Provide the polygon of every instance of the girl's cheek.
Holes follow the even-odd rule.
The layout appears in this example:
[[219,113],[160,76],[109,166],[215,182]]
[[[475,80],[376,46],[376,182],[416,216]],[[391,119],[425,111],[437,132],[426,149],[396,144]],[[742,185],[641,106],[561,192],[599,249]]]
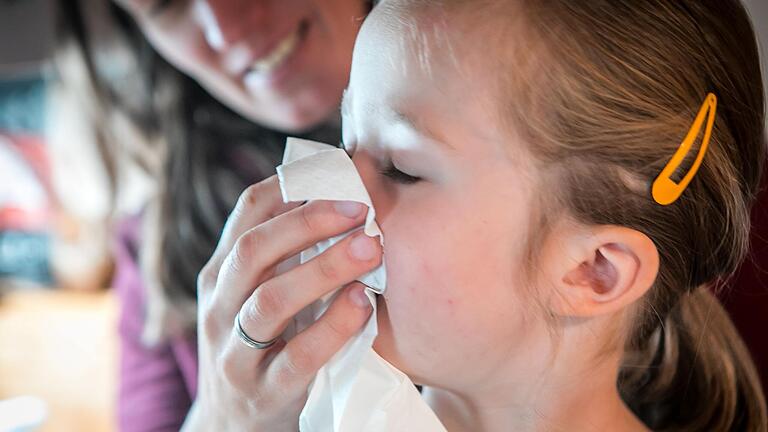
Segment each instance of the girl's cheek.
[[[388,285],[385,296],[392,301],[392,307],[404,308],[406,309],[415,307],[423,302],[425,297],[429,296],[433,278],[432,271],[428,261],[429,256],[421,255],[415,245],[420,240],[416,239],[408,240],[398,228],[398,224],[393,224],[388,228],[391,235],[387,234],[386,228],[382,228],[385,233],[384,253],[387,270],[387,281]],[[396,213],[390,214],[390,220],[395,218]]]

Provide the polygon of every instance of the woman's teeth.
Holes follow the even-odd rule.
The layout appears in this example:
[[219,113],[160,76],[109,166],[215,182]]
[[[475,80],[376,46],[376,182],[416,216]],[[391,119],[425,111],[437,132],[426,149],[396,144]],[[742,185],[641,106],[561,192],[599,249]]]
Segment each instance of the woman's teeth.
[[299,31],[298,29],[277,44],[274,50],[259,60],[254,62],[250,69],[253,71],[260,73],[266,73],[272,71],[278,66],[294,51],[298,44],[300,38],[299,35]]

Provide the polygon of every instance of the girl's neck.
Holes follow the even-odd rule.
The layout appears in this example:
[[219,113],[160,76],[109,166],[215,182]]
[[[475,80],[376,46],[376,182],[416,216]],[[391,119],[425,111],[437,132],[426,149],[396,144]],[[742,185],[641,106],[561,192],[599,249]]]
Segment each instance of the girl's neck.
[[608,361],[595,368],[588,374],[560,374],[556,365],[547,371],[544,379],[539,378],[528,383],[518,382],[514,389],[488,388],[477,394],[461,394],[438,388],[424,386],[422,395],[444,424],[449,432],[476,431],[488,432],[505,431],[525,432],[530,431],[644,431],[648,430],[623,403],[616,387],[616,379],[618,371],[618,361]]

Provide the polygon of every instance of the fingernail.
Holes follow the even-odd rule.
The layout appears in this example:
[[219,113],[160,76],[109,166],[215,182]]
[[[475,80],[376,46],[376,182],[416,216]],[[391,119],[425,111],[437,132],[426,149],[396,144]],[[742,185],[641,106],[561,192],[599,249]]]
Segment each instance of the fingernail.
[[337,212],[344,216],[350,218],[354,218],[358,216],[362,211],[365,206],[361,203],[349,201],[338,201],[334,202],[334,206]]
[[367,261],[373,259],[376,254],[376,242],[377,240],[366,235],[361,231],[351,242],[349,246],[350,254],[355,258],[362,261]]
[[363,286],[355,285],[349,292],[350,299],[355,305],[364,309],[370,307],[371,303],[364,291],[365,289]]

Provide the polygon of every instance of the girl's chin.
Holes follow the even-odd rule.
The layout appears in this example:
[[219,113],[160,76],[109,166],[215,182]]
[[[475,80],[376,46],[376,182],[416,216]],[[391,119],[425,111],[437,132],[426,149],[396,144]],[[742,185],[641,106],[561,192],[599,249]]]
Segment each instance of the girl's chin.
[[412,370],[397,352],[393,349],[393,345],[388,343],[386,336],[382,337],[381,332],[374,342],[373,347],[374,350],[377,354],[391,365],[403,373],[416,385],[423,386],[427,385],[434,386],[431,380],[427,379],[423,376],[416,373]]
[[381,357],[388,362],[393,363],[393,360],[390,355],[391,350],[387,348],[389,344],[383,340],[387,337],[379,333],[375,340],[372,347],[375,352]]

